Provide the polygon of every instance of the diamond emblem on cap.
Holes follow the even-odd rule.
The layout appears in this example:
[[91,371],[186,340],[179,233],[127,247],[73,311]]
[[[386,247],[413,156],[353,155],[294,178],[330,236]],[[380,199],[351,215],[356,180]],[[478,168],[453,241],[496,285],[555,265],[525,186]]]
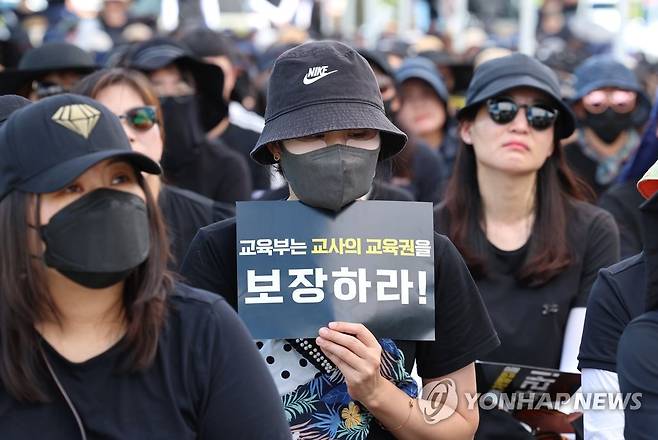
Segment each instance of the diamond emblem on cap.
[[61,125],[87,139],[91,133],[100,118],[101,113],[98,109],[86,104],[74,104],[60,107],[52,117],[52,120]]

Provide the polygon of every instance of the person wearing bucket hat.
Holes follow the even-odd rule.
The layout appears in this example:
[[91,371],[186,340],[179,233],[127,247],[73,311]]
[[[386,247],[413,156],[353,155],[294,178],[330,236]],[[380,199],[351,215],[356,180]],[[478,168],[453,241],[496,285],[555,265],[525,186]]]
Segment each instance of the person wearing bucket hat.
[[[569,136],[574,130],[574,117],[560,99],[558,79],[549,68],[533,58],[520,54],[513,54],[483,63],[476,69],[467,93],[466,106],[458,112],[462,143],[444,202],[435,209],[435,228],[449,237],[460,251],[474,276],[502,342],[501,346],[481,360],[568,370],[575,369],[578,345],[588,293],[598,270],[619,261],[619,241],[617,228],[610,214],[583,201],[584,191],[566,165],[561,153],[560,140]],[[498,418],[507,417],[502,412],[483,412],[477,438],[488,439]]]
[[[584,415],[585,438],[617,439],[622,438],[652,438],[656,431],[656,397],[658,390],[655,374],[656,350],[652,348],[656,337],[655,310],[658,305],[655,286],[658,282],[658,236],[655,232],[658,228],[658,162],[655,162],[634,185],[644,203],[636,207],[638,220],[643,233],[643,249],[622,261],[600,271],[590,293],[579,356],[579,366],[583,393],[642,393],[642,405],[633,412],[613,408],[607,411],[585,410]],[[652,312],[652,316],[644,312]]]
[[[414,156],[409,158],[415,165],[414,180],[431,177],[434,188],[431,201],[437,204],[444,194],[447,181],[451,174],[458,147],[456,125],[452,119],[448,106],[449,94],[437,67],[431,60],[423,57],[406,59],[396,73],[395,78],[400,90],[401,108],[397,118],[401,126],[417,145],[404,154]],[[427,147],[439,158],[438,163],[434,163],[424,153]],[[431,162],[433,170],[427,168]]]
[[658,101],[652,109],[638,148],[623,168],[614,185],[604,192],[599,199],[598,204],[612,214],[619,226],[621,241],[621,257],[626,258],[632,256],[642,251],[644,242],[644,232],[642,226],[642,213],[638,208],[644,200],[643,196],[637,187],[637,183],[658,158]]
[[[318,339],[305,340],[324,361],[319,363],[289,342],[278,340],[257,341],[261,355],[266,358],[282,398],[287,402],[304,392],[319,393],[309,406],[293,413],[289,420],[293,434],[318,438],[336,438],[343,435],[344,428],[307,421],[334,418],[335,414],[359,413],[361,435],[370,439],[471,439],[477,425],[477,409],[470,410],[460,404],[453,416],[434,425],[426,423],[419,411],[411,410],[417,401],[409,373],[414,360],[424,384],[436,384],[439,378],[449,376],[460,390],[475,390],[474,361],[499,344],[497,337],[491,328],[477,291],[458,253],[446,238],[435,234],[436,342],[391,341],[391,346],[404,355],[407,366],[401,364],[402,357],[392,358],[365,326],[355,323],[340,323],[320,330]],[[403,148],[406,138],[386,117],[376,78],[366,60],[350,47],[335,41],[303,43],[282,54],[275,63],[269,87],[264,130],[251,156],[262,164],[278,163],[289,184],[291,198],[316,208],[337,211],[370,191],[377,160],[392,157]],[[183,263],[182,274],[192,285],[221,293],[236,307],[238,300],[236,281],[236,221],[232,219],[200,229]],[[339,368],[345,379],[311,392],[316,377],[331,378],[332,364]],[[378,362],[391,362],[398,366],[400,374],[395,378],[379,371]],[[345,367],[342,357],[332,353],[343,353],[356,370]],[[345,399],[329,397],[345,394]]]
[[197,60],[183,44],[167,38],[157,38],[137,45],[126,52],[117,63],[121,66],[141,71],[147,75],[160,99],[165,130],[165,145],[162,164],[166,180],[173,185],[196,192],[217,201],[233,203],[238,200],[248,200],[251,194],[252,184],[246,160],[218,140],[207,140],[206,132],[222,121],[226,115],[228,107],[222,96],[223,82],[223,71],[216,66]]
[[0,95],[11,94],[17,94],[35,100],[70,90],[80,78],[98,68],[91,54],[70,43],[60,42],[51,42],[30,50],[22,56],[17,68],[3,70],[0,74]]
[[213,64],[222,69],[225,78],[223,92],[224,99],[229,103],[228,113],[219,123],[208,132],[208,138],[213,139],[218,139],[234,151],[244,157],[249,166],[254,191],[270,189],[271,173],[269,167],[264,167],[251,160],[249,154],[256,142],[262,130],[263,121],[262,117],[245,109],[237,100],[233,99],[238,77],[238,69],[236,65],[238,58],[234,47],[235,43],[226,35],[204,28],[197,28],[181,35],[181,41],[188,46],[193,53],[207,62]]
[[637,149],[640,143],[639,131],[647,120],[651,107],[650,101],[633,72],[610,55],[599,55],[588,59],[575,69],[575,93],[571,100],[571,105],[579,121],[578,139],[564,148],[567,162],[580,178],[590,185],[598,197],[614,183],[625,163]]
[[[0,354],[0,438],[34,439],[48,432],[49,439],[104,438],[154,438],[213,439],[220,438],[291,439],[275,387],[243,324],[227,303],[215,295],[174,282],[167,269],[168,245],[164,222],[141,173],[160,173],[159,164],[132,149],[118,118],[97,101],[79,95],[61,94],[16,109],[0,129],[0,234],[3,244],[0,254]],[[267,428],[248,420],[253,398],[259,402],[259,418]],[[168,393],[153,393],[153,389],[168,389]],[[185,366],[194,358],[194,369]]]

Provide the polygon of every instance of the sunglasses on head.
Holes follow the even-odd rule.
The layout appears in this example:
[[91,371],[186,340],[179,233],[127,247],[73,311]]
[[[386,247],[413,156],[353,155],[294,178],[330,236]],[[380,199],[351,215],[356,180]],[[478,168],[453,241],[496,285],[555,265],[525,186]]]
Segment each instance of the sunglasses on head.
[[118,115],[119,119],[125,120],[128,125],[139,131],[146,131],[153,127],[157,122],[158,124],[156,109],[152,106],[144,106],[131,109],[127,111],[122,115]]
[[502,97],[489,99],[486,103],[487,109],[490,116],[493,121],[499,124],[507,124],[514,120],[520,108],[524,108],[528,124],[534,129],[539,130],[544,130],[552,126],[555,122],[559,113],[557,109],[548,108],[543,104],[522,105],[518,104],[509,98]]

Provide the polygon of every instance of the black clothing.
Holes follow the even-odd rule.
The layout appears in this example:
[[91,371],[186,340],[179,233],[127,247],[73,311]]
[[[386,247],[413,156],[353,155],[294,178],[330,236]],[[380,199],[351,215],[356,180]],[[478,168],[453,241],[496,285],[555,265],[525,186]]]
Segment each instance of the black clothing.
[[[170,296],[167,320],[158,342],[158,349],[153,364],[145,370],[134,373],[118,371],[123,353],[119,342],[105,352],[81,363],[73,363],[61,356],[43,340],[44,351],[60,381],[79,413],[89,439],[268,439],[290,439],[290,433],[275,386],[246,328],[224,300],[215,295],[178,284],[175,293]],[[53,401],[46,404],[29,404],[17,402],[0,386],[0,436],[4,439],[30,439],[67,440],[80,438],[75,418],[44,368]]]
[[605,209],[612,214],[619,228],[620,235],[621,253],[621,258],[627,258],[637,254],[642,251],[644,243],[644,235],[642,227],[641,214],[639,207],[645,200],[638,191],[635,182],[625,182],[616,184],[603,193],[598,202],[599,206]]
[[253,190],[267,190],[271,188],[270,179],[270,171],[269,167],[264,166],[250,159],[250,153],[256,144],[260,135],[258,132],[241,127],[230,122],[225,131],[220,135],[219,139],[233,151],[241,155],[246,161],[250,170],[253,186]]
[[167,183],[196,192],[213,200],[232,203],[241,200],[249,200],[251,193],[251,182],[249,170],[245,160],[220,142],[204,141],[189,152],[195,157],[183,166],[176,169],[165,169],[165,178]]
[[579,369],[588,368],[617,372],[617,353],[619,340],[629,322],[644,312],[645,308],[646,274],[646,262],[644,254],[639,254],[600,271],[591,291],[587,305],[587,311],[579,355]]
[[[413,196],[407,191],[403,189],[387,183],[379,181],[374,181],[373,184],[372,189],[368,197],[369,200],[403,201],[414,201]],[[287,185],[279,188],[267,191],[260,196],[257,200],[269,201],[270,200],[286,200],[289,196],[289,188]]]
[[[419,376],[426,378],[438,377],[457,370],[480,358],[498,345],[498,339],[494,331],[472,279],[457,250],[446,237],[435,234],[434,244],[435,254],[435,280],[436,342],[396,341],[396,345],[405,353],[405,368],[410,372],[416,359]],[[189,283],[222,294],[233,307],[237,307],[236,219],[229,219],[201,229],[194,240],[183,263],[181,273]]]
[[[549,368],[559,368],[565,326],[571,309],[577,307],[585,307],[590,289],[598,271],[618,261],[619,257],[619,242],[617,228],[610,214],[599,208],[583,202],[574,202],[568,216],[568,237],[576,261],[556,277],[541,286],[529,287],[518,282],[515,275],[526,256],[528,243],[516,251],[504,251],[496,248],[487,241],[487,248],[484,257],[486,264],[486,275],[479,277],[476,281],[496,329],[501,339],[501,346],[482,359],[488,361],[519,364]],[[443,207],[439,206],[435,211],[435,227],[439,233],[446,230],[447,220]]]
[[226,219],[235,215],[235,210],[230,204],[217,202],[193,192],[168,185],[163,185],[158,196],[158,204],[163,214],[169,235],[172,255],[171,268],[175,269],[179,267],[192,240],[200,228],[209,224]]
[[563,150],[567,163],[571,169],[575,172],[577,176],[590,186],[590,187],[595,193],[597,198],[601,196],[610,186],[597,183],[595,178],[598,165],[598,162],[589,157],[582,152],[582,148],[578,141],[565,146]]
[[620,389],[621,393],[641,393],[641,408],[624,410],[625,418],[624,438],[628,440],[646,440],[655,439],[658,428],[658,311],[654,310],[638,317],[628,324],[619,342],[617,358],[617,366]]

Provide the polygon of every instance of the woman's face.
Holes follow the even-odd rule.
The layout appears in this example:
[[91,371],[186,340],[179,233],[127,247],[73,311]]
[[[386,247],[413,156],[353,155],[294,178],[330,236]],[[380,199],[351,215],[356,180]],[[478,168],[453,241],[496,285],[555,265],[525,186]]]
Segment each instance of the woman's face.
[[106,188],[123,191],[134,194],[145,200],[145,194],[138,182],[136,171],[130,163],[122,160],[108,159],[93,166],[64,188],[56,192],[40,194],[40,225],[47,225],[51,218],[62,209],[87,194],[97,189]]
[[[284,140],[283,144],[287,151],[293,154],[302,154],[307,153],[321,149],[331,145],[340,144],[370,150],[376,150],[380,145],[380,135],[378,130],[372,129],[353,129],[349,130],[341,130],[325,132],[310,136],[294,139]],[[280,152],[279,146],[273,146],[272,152],[276,151]]]
[[[542,167],[546,160],[553,153],[554,125],[540,131],[531,127],[526,118],[526,108],[521,107],[511,122],[504,124],[496,123],[490,116],[485,104],[478,111],[473,121],[463,121],[460,127],[460,134],[463,141],[473,147],[478,167],[485,167],[513,174],[524,174],[536,172]],[[519,88],[504,93],[505,97],[509,98],[518,105],[527,105],[540,104],[545,108],[552,108],[549,97],[535,89],[525,88]]]
[[436,132],[441,130],[445,124],[446,120],[446,112],[443,104],[432,87],[424,81],[417,79],[410,79],[403,82],[400,88],[400,93],[402,104],[401,108],[398,114],[399,121],[410,134],[417,136],[421,136]]
[[162,68],[149,73],[148,76],[150,81],[158,96],[162,97],[169,96],[185,96],[194,94],[195,90],[193,86],[188,83],[180,69],[175,64],[171,64]]
[[[103,104],[118,117],[124,115],[130,110],[147,105],[136,90],[127,84],[119,83],[107,87],[103,89],[96,95],[95,99]],[[157,123],[148,129],[144,131],[137,129],[129,124],[126,118],[121,118],[123,128],[134,150],[147,156],[156,162],[160,163],[163,152],[163,144],[160,127]]]

